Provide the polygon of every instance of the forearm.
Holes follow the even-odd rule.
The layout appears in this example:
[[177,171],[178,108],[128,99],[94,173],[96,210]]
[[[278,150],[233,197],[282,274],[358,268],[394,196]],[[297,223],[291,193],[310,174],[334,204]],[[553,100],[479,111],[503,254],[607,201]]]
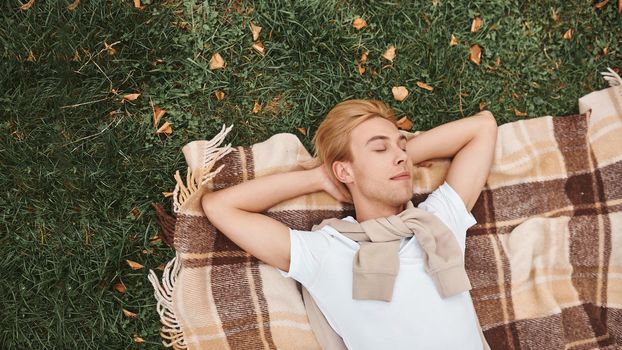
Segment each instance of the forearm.
[[321,182],[314,170],[301,170],[264,176],[247,181],[206,195],[211,203],[215,203],[220,207],[230,207],[251,212],[260,213],[281,202],[295,197],[322,190]]
[[497,125],[490,122],[495,119],[489,111],[484,111],[469,117],[443,124],[427,131],[423,132],[412,138],[408,141],[406,147],[408,155],[412,160],[413,164],[417,164],[427,160],[438,158],[450,158],[455,156],[459,151],[476,137],[488,125]]

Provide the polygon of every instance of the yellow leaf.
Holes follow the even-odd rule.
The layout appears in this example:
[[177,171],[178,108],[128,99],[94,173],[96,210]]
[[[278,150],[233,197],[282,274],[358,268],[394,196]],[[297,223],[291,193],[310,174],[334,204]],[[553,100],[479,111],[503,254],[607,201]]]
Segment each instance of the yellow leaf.
[[470,46],[470,51],[469,60],[475,64],[479,65],[481,60],[481,49],[479,45],[477,44],[475,44]]
[[209,67],[210,70],[220,69],[225,67],[225,63],[223,58],[222,57],[219,53],[214,53],[211,58],[210,60]]
[[127,94],[123,96],[123,101],[132,101],[137,99],[141,94],[139,93],[133,93],[131,94]]
[[409,92],[404,86],[398,86],[392,88],[392,92],[394,99],[398,101],[402,101],[408,96]]
[[134,342],[139,343],[143,343],[144,341],[144,339],[138,336],[135,336],[134,338]]
[[256,99],[254,102],[254,105],[252,109],[252,113],[255,114],[259,112],[260,110],[261,112],[261,105]]
[[170,123],[167,120],[157,131],[156,129],[156,134],[160,134],[164,133],[164,134],[168,135],[172,134],[173,131]]
[[34,55],[32,51],[30,50],[29,49],[29,53],[27,58],[26,61],[33,62],[36,60]]
[[396,56],[396,48],[392,45],[391,44],[383,54],[382,57],[392,62]]
[[118,283],[117,282],[114,286],[114,289],[118,292],[122,294],[126,292],[126,288],[122,282]]
[[263,44],[259,41],[253,43],[252,47],[259,53],[263,56],[264,56],[265,52],[265,48]]
[[306,128],[300,127],[299,127],[296,129],[304,135],[308,135],[307,134]]
[[20,5],[20,10],[24,10],[24,11],[29,9],[34,5],[35,1],[36,0],[29,0],[29,1],[21,6]]
[[153,111],[153,122],[154,128],[157,128],[157,124],[158,125],[161,118],[166,112],[166,111],[157,106],[156,105]]
[[571,40],[572,38],[573,32],[571,27],[570,29],[568,29],[565,33],[564,32],[563,39],[567,40]]
[[171,197],[173,194],[173,192],[162,192],[163,196],[166,198]]
[[477,16],[473,19],[471,27],[471,32],[476,32],[480,29],[482,22],[480,16]]
[[433,89],[434,88],[429,85],[423,82],[418,81],[416,82],[417,86],[418,86],[429,91],[432,91]]
[[522,112],[518,110],[515,108],[514,107],[514,112],[517,117],[523,117],[527,116],[527,113],[526,112]]
[[479,110],[482,111],[486,108],[486,104],[484,100],[480,100],[479,105]]
[[134,313],[130,311],[123,308],[122,310],[124,315],[129,318],[133,318],[136,317],[136,313]]
[[126,259],[127,264],[129,265],[131,269],[135,270],[142,269],[144,266],[139,263],[136,262],[128,259]]
[[610,0],[605,0],[600,2],[596,4],[595,4],[594,8],[596,9],[600,9],[604,7],[608,2]]
[[253,41],[257,41],[259,37],[259,35],[262,29],[262,27],[257,26],[253,23],[251,21],[250,27],[251,25],[251,29],[253,40]]
[[400,129],[409,130],[412,128],[413,124],[406,116],[405,116],[396,122],[396,124]]
[[450,45],[450,46],[454,46],[458,44],[458,38],[452,34],[451,36]]
[[138,9],[142,8],[141,3],[141,1],[139,0],[135,0],[133,1],[135,9],[136,8],[140,8]]
[[363,19],[359,17],[360,18],[356,18],[353,22],[352,25],[355,29],[359,30],[367,26],[367,22]]
[[214,92],[214,94],[217,100],[219,100],[219,101],[224,99],[225,95],[226,94],[222,91],[218,90]]
[[76,0],[66,8],[70,11],[73,11],[79,6],[80,2],[80,0]]

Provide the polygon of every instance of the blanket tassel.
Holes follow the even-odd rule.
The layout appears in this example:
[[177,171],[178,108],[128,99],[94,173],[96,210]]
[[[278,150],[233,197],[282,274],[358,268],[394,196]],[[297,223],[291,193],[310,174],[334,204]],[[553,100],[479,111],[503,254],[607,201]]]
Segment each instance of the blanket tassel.
[[154,295],[157,301],[157,309],[162,325],[160,334],[163,339],[162,344],[167,347],[172,347],[177,350],[187,348],[182,328],[177,319],[172,306],[173,290],[180,267],[177,256],[168,262],[164,270],[161,283],[153,270],[150,270],[148,278],[154,289]]

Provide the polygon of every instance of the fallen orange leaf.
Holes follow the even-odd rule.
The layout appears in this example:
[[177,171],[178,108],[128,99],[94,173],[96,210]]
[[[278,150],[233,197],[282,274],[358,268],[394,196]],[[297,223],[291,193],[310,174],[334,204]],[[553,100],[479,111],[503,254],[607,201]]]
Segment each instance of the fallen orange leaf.
[[133,1],[135,9],[136,8],[140,8],[138,9],[142,8],[140,0],[135,0]]
[[157,106],[156,105],[153,111],[153,120],[154,128],[157,128],[157,124],[158,125],[161,118],[166,112],[166,111]]
[[254,102],[254,105],[252,109],[252,113],[255,114],[261,110],[261,105],[256,99]]
[[115,55],[117,51],[113,46],[114,45],[108,45],[106,41],[104,41],[104,44],[105,48],[110,56]]
[[450,46],[454,46],[458,44],[458,38],[452,34],[451,37],[450,42]]
[[152,245],[153,245],[157,244],[161,242],[161,236],[157,234],[149,239],[149,243]]
[[139,209],[135,207],[130,210],[130,213],[134,219],[137,219],[140,215],[141,213]]
[[173,134],[172,133],[173,131],[170,123],[167,120],[157,131],[156,129],[156,134],[160,134],[163,133],[167,135]]
[[409,92],[404,86],[398,86],[392,88],[392,92],[394,99],[398,101],[402,101],[408,96]]
[[224,99],[225,95],[223,91],[218,90],[214,92],[214,94],[217,100],[219,100],[219,101]]
[[166,266],[164,263],[160,264],[156,269],[162,271],[164,271]]
[[495,62],[496,66],[499,66],[501,63],[500,57],[498,55]]
[[133,318],[136,317],[136,313],[134,313],[130,311],[123,308],[122,310],[124,315],[129,318]]
[[134,338],[134,342],[139,343],[143,343],[144,341],[144,339],[138,336],[135,336]]
[[308,135],[307,134],[306,128],[300,127],[299,127],[296,129],[304,135]]
[[29,49],[29,53],[27,58],[26,61],[33,62],[36,60],[36,59],[32,51],[30,50]]
[[259,35],[262,29],[262,27],[258,26],[251,22],[250,24],[253,40],[253,41],[257,41],[259,37]]
[[355,29],[359,30],[367,26],[367,22],[363,19],[359,17],[354,20],[352,24]]
[[486,108],[486,104],[484,100],[480,100],[479,104],[479,108],[481,112],[482,111]]
[[518,110],[515,108],[514,107],[514,112],[517,117],[523,117],[527,116],[527,113],[526,112],[522,112]]
[[35,1],[36,0],[29,0],[29,1],[21,6],[20,5],[20,10],[24,10],[24,11],[29,9],[34,5]]
[[127,264],[129,265],[131,269],[135,270],[142,269],[144,266],[139,263],[136,262],[128,259],[126,259]]
[[382,57],[392,62],[396,56],[396,48],[392,45],[391,44],[383,54]]
[[114,286],[114,289],[118,292],[122,294],[126,292],[126,288],[122,282],[118,283],[117,282]]
[[141,94],[139,93],[131,93],[133,94],[128,94],[124,95],[122,99],[124,102],[127,101],[132,101],[137,99]]
[[400,129],[409,130],[412,128],[413,124],[406,116],[405,116],[396,122],[396,124]]
[[222,57],[219,53],[214,53],[211,58],[210,60],[209,67],[210,70],[220,69],[225,67],[225,63],[223,58]]
[[596,4],[595,4],[594,8],[599,9],[600,9],[605,6],[608,2],[610,0],[605,0],[600,2]]
[[163,196],[166,198],[171,197],[173,194],[173,192],[162,192]]
[[603,50],[602,49],[604,55],[607,55],[608,53],[608,47],[604,47]]
[[74,11],[79,5],[80,4],[80,0],[75,0],[72,4],[68,5],[67,9],[70,11]]
[[423,82],[417,81],[416,84],[418,86],[429,91],[432,91],[433,89],[433,87]]
[[253,43],[252,47],[259,53],[263,56],[264,56],[265,52],[264,54],[265,49],[264,45],[259,41],[256,41],[258,42]]
[[568,29],[565,33],[564,32],[563,39],[567,40],[571,40],[572,38],[573,32],[571,27],[570,29]]
[[366,69],[363,65],[365,64],[368,56],[368,52],[366,50],[361,56],[360,61],[358,65],[358,70],[360,75],[364,74],[364,73]]
[[480,29],[482,22],[480,16],[477,16],[473,19],[471,27],[471,32],[476,32]]
[[469,60],[475,64],[479,65],[481,60],[481,49],[479,45],[477,44],[475,44],[470,46],[470,51]]
[[142,253],[145,254],[152,254],[154,252],[154,248],[150,248],[142,250]]

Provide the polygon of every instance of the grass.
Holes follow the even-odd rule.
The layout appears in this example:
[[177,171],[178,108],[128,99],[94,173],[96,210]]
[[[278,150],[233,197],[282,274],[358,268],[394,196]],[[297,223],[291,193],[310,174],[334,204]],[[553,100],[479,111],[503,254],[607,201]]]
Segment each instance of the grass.
[[[577,98],[607,85],[598,75],[608,67],[620,67],[622,60],[622,21],[615,0],[596,10],[591,2],[524,1],[423,1],[415,3],[320,0],[279,2],[203,1],[142,1],[144,8],[136,9],[129,0],[83,1],[73,12],[66,8],[72,1],[37,1],[29,10],[20,10],[21,2],[12,0],[0,4],[0,160],[4,193],[0,198],[0,239],[3,249],[0,259],[0,349],[129,348],[160,348],[159,321],[146,271],[168,261],[174,254],[169,247],[148,242],[158,231],[151,202],[167,200],[161,194],[174,188],[174,170],[186,168],[180,148],[190,140],[211,138],[223,124],[236,124],[227,141],[239,145],[256,143],[278,132],[295,133],[311,150],[311,137],[325,114],[337,102],[351,98],[378,98],[414,122],[413,130],[424,130],[477,112],[482,100],[501,124],[524,118],[578,113]],[[164,119],[173,125],[171,136],[156,135],[152,120],[152,105],[166,109]],[[262,27],[260,38],[266,49],[264,57],[252,48],[251,21]],[[469,45],[478,43],[483,49],[480,66],[468,61]],[[392,99],[391,86],[405,85],[411,93],[402,103]],[[227,63],[226,69],[209,70],[209,59],[218,51]],[[360,75],[355,67],[364,51],[369,51],[365,74]],[[390,44],[398,49],[392,64],[380,56]],[[484,22],[480,31],[470,33],[471,21],[478,14]],[[350,25],[360,15],[369,25],[360,31]],[[126,258],[144,264],[145,269],[130,270]],[[141,92],[137,100],[123,102],[122,95]],[[417,87],[417,80],[433,86],[433,92]],[[128,288],[125,293],[116,292],[114,285],[121,282]],[[561,38],[570,27],[574,30],[571,41]],[[250,113],[256,100],[263,106],[259,113]],[[460,40],[457,46],[448,46],[452,33]],[[222,102],[213,97],[216,90],[226,93]],[[123,315],[122,308],[138,314],[131,319]],[[136,344],[134,337],[141,336],[146,342]],[[296,130],[306,128],[307,136]],[[528,114],[517,118],[516,111]]]

